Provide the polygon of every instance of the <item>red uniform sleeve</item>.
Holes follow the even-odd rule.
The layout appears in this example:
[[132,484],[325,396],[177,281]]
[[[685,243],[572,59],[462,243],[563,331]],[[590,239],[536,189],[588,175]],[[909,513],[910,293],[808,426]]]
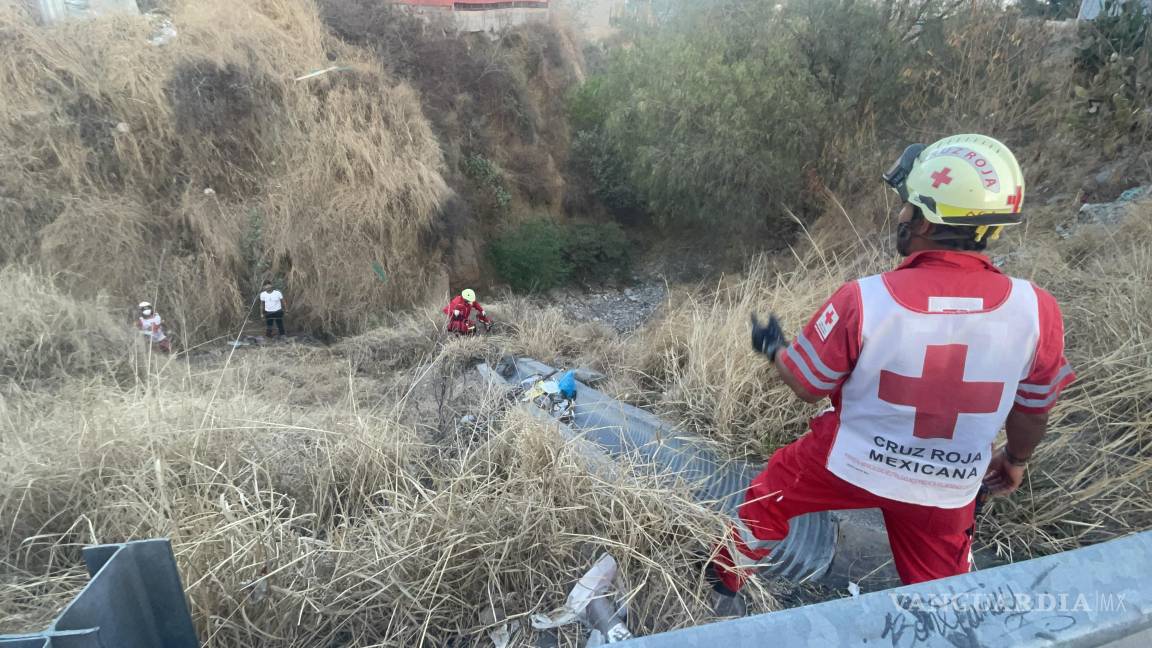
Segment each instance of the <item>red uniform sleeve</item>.
[[1055,299],[1048,292],[1036,287],[1038,303],[1040,336],[1030,372],[1026,378],[1019,384],[1015,399],[1014,409],[1025,413],[1040,414],[1050,411],[1055,405],[1062,390],[1076,378],[1064,354],[1064,330],[1061,312]]
[[811,393],[820,396],[830,395],[837,391],[853,369],[859,357],[862,325],[860,292],[857,282],[850,282],[841,287],[817,312],[781,356],[782,365]]
[[449,301],[451,302],[443,309],[443,313],[450,316],[452,315],[453,311],[459,309],[462,302],[462,298],[458,296]]
[[477,319],[482,322],[487,322],[488,320],[485,310],[479,302],[473,302],[472,307],[478,312]]

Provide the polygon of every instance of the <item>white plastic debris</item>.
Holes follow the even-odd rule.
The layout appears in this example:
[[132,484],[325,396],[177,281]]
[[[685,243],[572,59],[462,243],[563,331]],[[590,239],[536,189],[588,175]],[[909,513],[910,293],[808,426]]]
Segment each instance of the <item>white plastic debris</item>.
[[150,43],[155,46],[163,46],[175,39],[178,34],[170,17],[159,13],[150,12],[145,14],[153,29],[153,35],[150,39]]
[[211,196],[215,195],[216,192],[210,187],[204,189],[203,193],[207,196]]
[[855,598],[859,596],[861,592],[859,585],[857,583],[849,581],[847,589],[851,597]]
[[501,623],[487,632],[493,644],[495,648],[507,648],[520,627],[520,622],[502,623],[507,617],[502,604],[495,599],[490,592],[489,597],[489,604],[481,611],[480,618],[481,623],[486,626],[492,626]]
[[489,631],[489,636],[493,643],[495,648],[507,648],[511,642],[513,637],[519,629],[520,625],[520,621],[515,621],[509,624],[505,624],[495,629]]
[[317,77],[322,76],[334,71],[342,71],[351,70],[352,68],[345,66],[330,66],[330,67],[314,71],[296,78],[294,80],[298,82],[301,81]]
[[120,122],[115,125],[115,130],[120,133],[125,134],[129,133],[131,130],[130,126],[125,122]]
[[586,646],[592,647],[619,642],[633,637],[623,621],[623,610],[619,610],[614,603],[609,604],[617,573],[617,563],[610,554],[604,553],[597,561],[580,579],[570,593],[564,606],[548,614],[537,614],[530,617],[533,628],[540,630],[552,629],[579,622],[592,630]]

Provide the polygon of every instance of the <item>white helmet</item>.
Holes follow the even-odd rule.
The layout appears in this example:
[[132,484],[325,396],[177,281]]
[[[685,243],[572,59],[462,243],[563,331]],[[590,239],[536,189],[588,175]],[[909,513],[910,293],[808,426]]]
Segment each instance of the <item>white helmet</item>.
[[151,302],[143,301],[138,306],[139,309],[151,308],[152,306]]
[[1004,226],[1019,224],[1023,219],[1024,179],[1018,162],[1008,146],[990,137],[976,134],[963,134],[945,138],[926,147],[920,144],[911,145],[883,178],[900,194],[902,199],[920,209],[926,220],[937,224],[977,228],[976,240],[981,240],[987,232],[989,239],[997,239]]

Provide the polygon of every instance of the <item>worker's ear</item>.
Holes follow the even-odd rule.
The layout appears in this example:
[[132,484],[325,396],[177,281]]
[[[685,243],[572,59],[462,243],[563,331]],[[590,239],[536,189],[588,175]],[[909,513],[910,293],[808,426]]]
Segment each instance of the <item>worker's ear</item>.
[[935,224],[925,218],[919,218],[913,224],[913,231],[915,235],[927,237],[933,234],[935,230]]

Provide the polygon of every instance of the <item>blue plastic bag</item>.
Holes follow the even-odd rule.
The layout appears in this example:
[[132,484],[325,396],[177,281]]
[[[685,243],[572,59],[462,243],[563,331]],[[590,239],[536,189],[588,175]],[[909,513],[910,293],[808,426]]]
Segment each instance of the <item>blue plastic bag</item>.
[[576,399],[577,387],[574,371],[568,371],[558,380],[559,393],[565,398],[572,400]]

